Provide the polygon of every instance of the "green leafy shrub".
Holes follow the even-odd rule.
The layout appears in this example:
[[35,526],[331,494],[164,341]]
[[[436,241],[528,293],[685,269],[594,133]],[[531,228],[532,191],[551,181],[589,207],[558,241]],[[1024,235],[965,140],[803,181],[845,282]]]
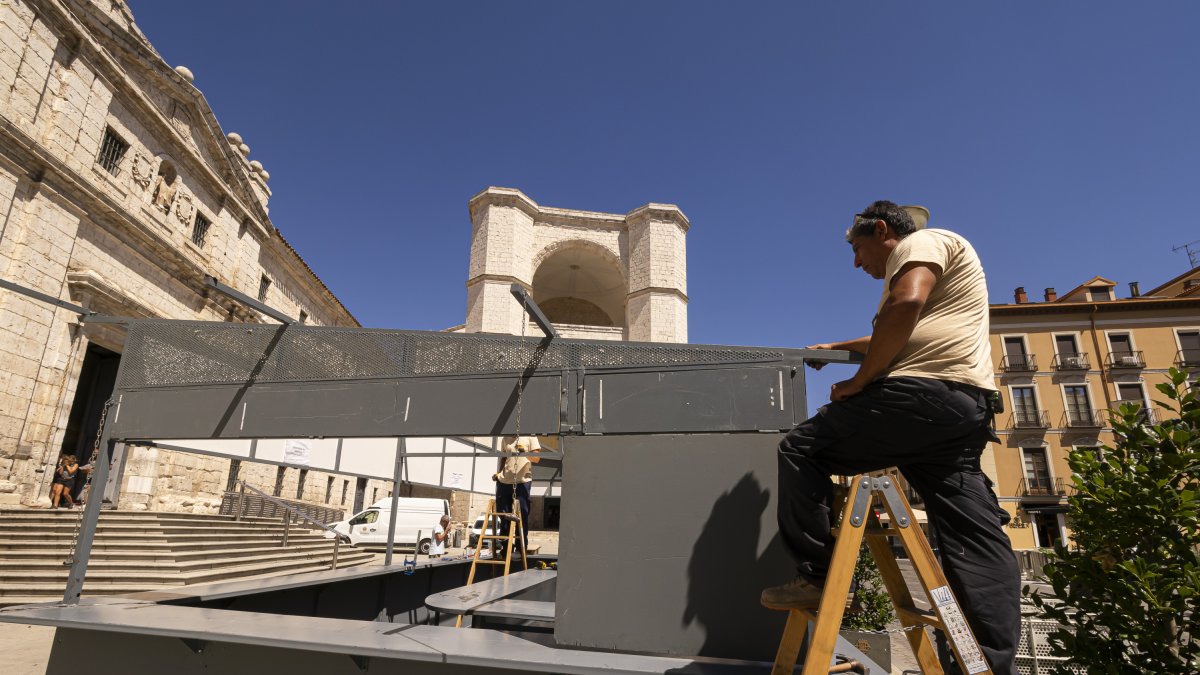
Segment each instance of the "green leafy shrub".
[[1200,618],[1196,615],[1200,581],[1200,402],[1197,389],[1188,386],[1188,374],[1171,368],[1170,383],[1157,386],[1170,401],[1164,403],[1177,417],[1147,426],[1138,406],[1125,404],[1113,418],[1115,447],[1071,452],[1069,460],[1077,493],[1068,499],[1074,548],[1057,546],[1044,570],[1054,590],[1054,599],[1033,593],[1033,601],[1044,617],[1075,629],[1058,631],[1049,637],[1056,655],[1067,657],[1072,665],[1083,666],[1088,673],[1200,673]]
[[865,543],[861,547],[853,576],[856,586],[854,606],[862,611],[848,612],[843,616],[842,629],[869,631],[884,630],[894,618],[893,606],[885,587],[880,573]]

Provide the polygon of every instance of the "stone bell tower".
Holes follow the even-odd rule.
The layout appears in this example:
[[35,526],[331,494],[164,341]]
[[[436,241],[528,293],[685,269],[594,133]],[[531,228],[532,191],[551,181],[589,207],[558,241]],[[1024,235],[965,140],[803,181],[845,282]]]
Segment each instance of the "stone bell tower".
[[[650,203],[623,215],[540,206],[518,189],[490,187],[469,200],[472,234],[465,331],[521,334],[522,309],[508,290],[514,282],[525,287],[564,337],[681,343],[687,341],[686,242],[689,220],[676,205]],[[539,334],[537,327],[526,326],[525,334]]]

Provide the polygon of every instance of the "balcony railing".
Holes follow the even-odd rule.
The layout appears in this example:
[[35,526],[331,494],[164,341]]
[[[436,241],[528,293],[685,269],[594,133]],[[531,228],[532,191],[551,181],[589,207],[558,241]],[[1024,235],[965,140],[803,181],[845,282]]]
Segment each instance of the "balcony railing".
[[1021,497],[1060,497],[1068,495],[1074,485],[1068,480],[1061,477],[1051,480],[1043,478],[1031,480],[1023,476],[1018,486],[1017,495]]
[[1157,424],[1157,417],[1154,409],[1150,407],[1141,399],[1132,399],[1130,400],[1117,400],[1113,402],[1114,410],[1119,410],[1123,405],[1128,404],[1139,406],[1140,408],[1137,412],[1140,424],[1152,425]]
[[1007,355],[1002,356],[1001,369],[1006,372],[1032,372],[1037,370],[1036,359],[1033,354]]
[[1085,371],[1090,369],[1090,362],[1087,354],[1081,353],[1079,354],[1061,354],[1055,355],[1053,363],[1053,368],[1060,371],[1083,370]]
[[1011,419],[1011,429],[1043,429],[1049,427],[1047,412],[1045,410],[1023,411],[1018,410],[1012,412]]
[[1141,351],[1108,352],[1106,367],[1113,369],[1126,368],[1145,368],[1145,362]]
[[1108,410],[1085,410],[1069,410],[1064,414],[1062,425],[1065,428],[1099,428],[1103,427],[1108,418]]
[[1182,349],[1177,353],[1176,360],[1177,366],[1181,368],[1195,368],[1200,367],[1200,349]]

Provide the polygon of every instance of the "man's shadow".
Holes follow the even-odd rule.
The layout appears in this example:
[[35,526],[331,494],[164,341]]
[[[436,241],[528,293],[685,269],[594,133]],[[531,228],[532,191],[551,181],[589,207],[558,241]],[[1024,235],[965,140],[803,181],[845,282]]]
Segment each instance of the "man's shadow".
[[746,473],[733,488],[718,498],[694,546],[688,565],[687,605],[681,620],[684,628],[696,622],[705,630],[705,640],[698,655],[771,661],[774,657],[788,613],[764,609],[759,602],[760,593],[764,587],[788,581],[795,573],[795,568],[778,535],[774,536],[761,555],[757,553],[764,514],[770,502],[770,492],[762,487],[752,473]]

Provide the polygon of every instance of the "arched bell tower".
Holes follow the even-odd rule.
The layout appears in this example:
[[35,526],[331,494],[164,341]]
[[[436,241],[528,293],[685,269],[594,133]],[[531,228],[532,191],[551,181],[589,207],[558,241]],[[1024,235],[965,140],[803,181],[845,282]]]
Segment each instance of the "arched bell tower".
[[[564,337],[663,342],[687,342],[686,248],[685,237],[691,223],[676,205],[650,203],[624,215],[546,207],[542,207],[517,189],[492,187],[474,196],[469,202],[472,236],[465,331],[521,334],[521,308],[508,291],[513,282],[524,286]],[[538,334],[536,327],[526,327],[526,334]]]

